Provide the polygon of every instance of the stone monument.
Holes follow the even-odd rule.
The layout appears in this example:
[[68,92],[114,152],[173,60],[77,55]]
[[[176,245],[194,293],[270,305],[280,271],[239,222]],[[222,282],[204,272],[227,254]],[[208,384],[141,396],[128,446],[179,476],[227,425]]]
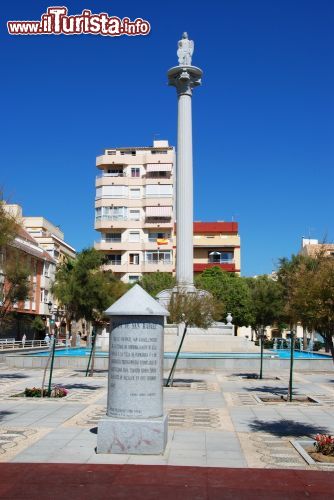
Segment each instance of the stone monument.
[[202,70],[192,65],[192,57],[194,49],[194,42],[188,39],[188,33],[183,33],[182,38],[178,43],[177,53],[179,65],[168,70],[168,83],[176,88],[178,99],[178,120],[177,143],[176,194],[176,231],[177,235],[176,274],[177,287],[185,291],[194,291],[193,276],[193,165],[192,142],[192,95],[194,87],[201,85]]
[[111,317],[111,328],[109,344],[109,363],[107,415],[98,422],[97,453],[148,454],[163,454],[167,440],[167,415],[163,415],[163,356],[164,334],[164,319],[169,313],[155,300],[138,285],[135,285],[106,311],[107,315]]

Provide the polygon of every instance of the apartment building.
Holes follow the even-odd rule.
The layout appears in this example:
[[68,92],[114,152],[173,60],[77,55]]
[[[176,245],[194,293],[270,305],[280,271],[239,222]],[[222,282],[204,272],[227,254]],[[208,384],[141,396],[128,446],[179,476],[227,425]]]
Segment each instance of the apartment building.
[[226,271],[240,274],[240,237],[238,233],[238,222],[217,222],[194,222],[193,230],[194,262],[194,273],[200,273],[211,267],[217,266]]
[[325,255],[330,256],[334,256],[334,243],[319,243],[318,239],[302,238],[302,244],[300,252],[300,254],[313,257],[314,256],[321,251],[325,253]]
[[26,230],[38,243],[45,250],[56,260],[57,264],[61,264],[64,260],[69,258],[72,259],[76,257],[76,250],[64,240],[64,233],[59,228],[43,217],[22,217],[22,223]]
[[96,158],[96,165],[100,172],[96,179],[95,220],[95,228],[100,234],[100,239],[95,244],[95,248],[104,253],[106,259],[105,268],[111,270],[125,282],[136,282],[144,272],[173,272],[175,267],[175,258],[173,246],[174,212],[173,214],[174,198],[173,190],[174,180],[175,150],[164,140],[154,141],[152,147],[142,147],[105,149],[104,154]]
[[[26,230],[20,227],[14,240],[10,246],[5,250],[1,260],[3,264],[10,258],[11,248],[19,252],[14,257],[19,258],[21,262],[27,266],[31,271],[29,279],[30,285],[30,293],[26,300],[15,304],[11,310],[16,313],[12,320],[7,321],[0,335],[20,339],[25,332],[30,337],[29,321],[39,315],[45,319],[50,314],[49,309],[47,304],[50,298],[49,291],[55,273],[56,265],[56,261],[44,250],[39,245],[29,234]],[[6,277],[0,265],[0,286],[6,289],[7,284]]]
[[53,305],[54,310],[57,306],[57,302],[52,295],[51,291],[55,278],[56,266],[61,264],[66,258],[75,258],[76,254],[76,250],[64,240],[64,234],[59,228],[43,217],[23,217],[22,208],[19,204],[6,204],[5,209],[14,216],[21,223],[22,227],[21,233],[24,234],[23,240],[39,255],[43,255],[43,265],[40,274],[40,278],[37,282],[39,287],[38,293],[39,297],[38,303],[39,305],[37,309],[31,309],[31,311],[49,318],[51,315],[48,305],[50,301]]

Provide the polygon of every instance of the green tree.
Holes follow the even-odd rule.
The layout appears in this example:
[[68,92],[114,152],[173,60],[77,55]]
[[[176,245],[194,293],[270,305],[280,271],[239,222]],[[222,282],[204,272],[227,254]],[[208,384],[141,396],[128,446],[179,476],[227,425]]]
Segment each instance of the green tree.
[[197,288],[209,291],[221,305],[221,320],[225,321],[226,315],[231,312],[233,318],[233,322],[236,327],[243,326],[248,326],[252,324],[253,320],[253,314],[251,294],[245,278],[241,278],[235,274],[224,271],[219,266],[217,266],[207,269],[196,278],[196,284]]
[[40,316],[36,316],[31,323],[31,328],[34,332],[34,339],[37,332],[37,337],[40,337],[41,335],[41,334],[45,333],[45,324],[43,320],[42,320]]
[[19,221],[5,209],[5,203],[1,198],[0,203],[0,329],[4,326],[5,321],[9,317],[14,305],[18,302],[26,300],[28,298],[30,291],[29,277],[31,270],[27,263],[23,252],[16,246],[15,239],[19,231],[20,227]]
[[283,287],[276,277],[262,275],[255,278],[244,278],[249,287],[251,295],[252,309],[253,318],[251,324],[251,325],[257,336],[259,335],[261,328],[267,326],[275,324],[278,326],[282,325],[286,319],[284,315]]
[[188,327],[196,327],[206,329],[210,327],[214,321],[219,319],[221,315],[221,304],[210,294],[197,291],[193,293],[189,292],[177,292],[172,294],[168,309],[170,314],[169,319],[172,323],[185,325],[184,326],[182,337],[169,375],[166,384],[167,387],[173,379],[177,362],[187,331]]
[[127,285],[116,278],[111,271],[103,271],[102,267],[104,260],[102,255],[94,249],[85,249],[77,255],[77,259],[64,262],[56,272],[55,281],[52,292],[59,302],[59,304],[65,308],[68,331],[71,331],[71,321],[84,318],[87,321],[100,321],[103,317],[103,312],[126,291]]
[[323,250],[312,256],[292,256],[291,260],[285,259],[281,259],[280,266],[278,270],[278,276],[284,288],[284,310],[292,326],[299,322],[310,331],[316,331],[322,336],[331,353],[334,363],[334,347],[333,343],[334,327],[334,260],[332,256],[327,256]]
[[175,286],[176,282],[175,276],[174,278],[171,273],[163,272],[157,272],[153,273],[145,273],[142,277],[139,282],[140,286],[151,295],[154,297],[163,290],[167,289],[171,289]]

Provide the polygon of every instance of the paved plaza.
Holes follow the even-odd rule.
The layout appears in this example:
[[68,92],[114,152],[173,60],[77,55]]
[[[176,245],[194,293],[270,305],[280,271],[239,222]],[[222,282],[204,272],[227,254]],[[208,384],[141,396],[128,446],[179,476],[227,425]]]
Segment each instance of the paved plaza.
[[208,372],[177,372],[175,380],[176,387],[164,389],[164,404],[169,416],[169,428],[168,443],[164,455],[158,456],[96,454],[97,423],[105,413],[107,394],[107,372],[98,372],[92,377],[85,377],[84,371],[65,369],[55,370],[54,383],[67,387],[70,393],[63,399],[28,399],[12,396],[21,392],[26,387],[41,386],[42,370],[9,369],[4,363],[0,367],[0,395],[1,401],[0,420],[0,462],[25,463],[140,464],[207,467],[328,470],[334,470],[325,465],[308,465],[292,444],[291,440],[313,436],[317,433],[334,433],[334,371],[317,373],[299,372],[295,374],[295,394],[312,396],[316,402],[270,404],[261,402],[260,395],[285,394],[288,383],[288,373],[279,374],[279,381],[267,374],[268,378],[261,381],[244,378],[248,373]]

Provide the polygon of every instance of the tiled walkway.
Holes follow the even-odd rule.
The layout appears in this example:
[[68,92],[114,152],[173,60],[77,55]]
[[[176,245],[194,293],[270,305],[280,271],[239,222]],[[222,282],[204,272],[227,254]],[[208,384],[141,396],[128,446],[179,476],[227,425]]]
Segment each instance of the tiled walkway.
[[178,372],[176,378],[176,387],[164,389],[165,407],[169,414],[169,432],[167,448],[163,456],[109,455],[96,454],[96,429],[99,418],[105,413],[107,373],[98,373],[92,378],[85,378],[83,372],[70,370],[56,370],[54,382],[66,386],[70,392],[66,398],[58,400],[29,400],[12,396],[21,392],[25,387],[40,386],[42,377],[41,370],[14,370],[2,365],[0,369],[0,462],[33,463],[130,464],[139,464],[182,466],[247,468],[326,470],[325,465],[308,465],[290,442],[291,438],[311,437],[319,432],[334,433],[334,373],[295,373],[295,393],[314,396],[320,404],[291,404],[286,402],[274,405],[261,403],[258,395],[285,394],[288,383],[287,373],[280,374],[280,380],[266,379],[261,381],[242,378],[242,374],[222,372]]

